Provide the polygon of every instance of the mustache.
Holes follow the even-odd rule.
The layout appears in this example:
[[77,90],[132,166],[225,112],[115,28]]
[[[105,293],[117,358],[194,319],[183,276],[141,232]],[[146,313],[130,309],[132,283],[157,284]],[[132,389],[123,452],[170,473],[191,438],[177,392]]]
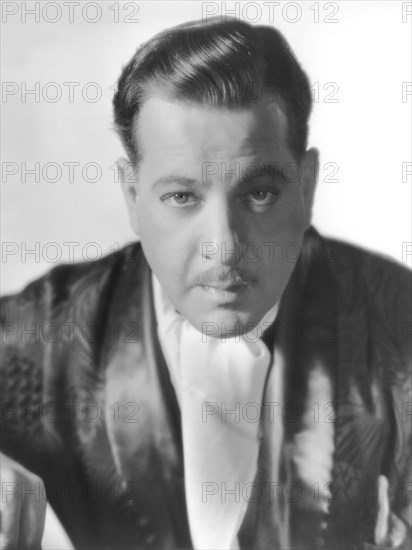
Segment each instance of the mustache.
[[241,285],[245,286],[250,284],[257,283],[255,278],[245,274],[244,272],[238,269],[223,270],[219,270],[213,269],[214,270],[209,270],[197,276],[194,281],[193,286],[207,286],[214,283]]

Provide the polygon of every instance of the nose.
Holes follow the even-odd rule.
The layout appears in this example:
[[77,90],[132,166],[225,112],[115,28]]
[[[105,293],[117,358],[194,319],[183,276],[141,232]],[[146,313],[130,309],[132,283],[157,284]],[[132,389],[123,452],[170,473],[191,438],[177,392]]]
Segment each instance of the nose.
[[226,198],[221,198],[210,203],[209,208],[205,215],[203,222],[204,224],[202,233],[203,237],[202,242],[202,255],[203,261],[212,261],[221,265],[232,266],[239,263],[241,254],[239,235],[239,224],[235,212],[230,207]]

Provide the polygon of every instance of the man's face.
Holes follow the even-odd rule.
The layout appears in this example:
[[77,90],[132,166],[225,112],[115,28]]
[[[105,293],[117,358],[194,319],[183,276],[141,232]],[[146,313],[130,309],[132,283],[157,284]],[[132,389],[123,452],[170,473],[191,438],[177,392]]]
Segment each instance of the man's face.
[[199,330],[217,337],[251,331],[263,316],[279,299],[295,266],[304,232],[310,223],[311,207],[314,187],[316,153],[309,151],[299,168],[286,144],[287,120],[276,104],[256,105],[236,110],[192,103],[175,102],[159,97],[151,97],[144,105],[140,113],[137,131],[141,161],[138,167],[137,183],[123,183],[132,224],[140,239],[147,260],[175,308]]

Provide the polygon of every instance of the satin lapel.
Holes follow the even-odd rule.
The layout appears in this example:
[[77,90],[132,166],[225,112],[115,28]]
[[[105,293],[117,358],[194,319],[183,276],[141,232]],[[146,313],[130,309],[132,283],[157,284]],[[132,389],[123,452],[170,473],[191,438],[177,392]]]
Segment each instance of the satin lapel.
[[126,259],[118,281],[108,319],[103,362],[106,364],[105,405],[107,431],[116,466],[125,484],[133,485],[141,512],[152,522],[153,532],[161,535],[165,545],[177,544],[190,546],[185,507],[179,409],[157,338],[151,283],[151,273],[140,246],[136,246]]
[[[305,468],[305,480],[293,456],[297,445],[302,445],[302,439],[295,439],[302,429],[310,429],[311,437],[324,437],[325,432],[319,423],[334,423],[333,406],[337,395],[339,340],[337,325],[337,291],[335,278],[330,268],[330,256],[322,241],[315,231],[308,231],[305,237],[301,261],[298,267],[299,279],[295,277],[294,284],[288,290],[287,300],[294,296],[295,305],[285,302],[285,307],[293,310],[292,317],[281,321],[287,323],[279,333],[277,345],[285,347],[288,359],[286,408],[296,414],[287,414],[285,421],[288,442],[291,450],[291,459],[290,464],[293,488],[289,493],[290,507],[290,527],[292,535],[292,548],[314,550],[322,546],[322,532],[324,525],[324,512],[319,495],[323,495],[327,490],[322,479],[316,479],[316,468],[313,466],[313,479],[311,473],[312,467]],[[329,399],[316,402],[311,397],[308,384],[309,376],[314,369],[326,375],[332,383],[332,394]],[[292,337],[287,338],[287,326],[293,327]],[[326,448],[318,449],[319,454],[328,452]],[[333,427],[329,437],[333,438]],[[314,451],[308,448],[305,453]],[[311,448],[315,443],[308,443]]]
[[[361,548],[363,543],[372,542],[377,510],[377,480],[382,471],[387,431],[384,391],[377,367],[377,358],[371,357],[371,320],[368,316],[362,291],[354,275],[357,271],[353,258],[339,256],[345,253],[336,245],[327,243],[311,228],[305,236],[302,256],[285,291],[277,319],[273,328],[274,353],[284,364],[286,390],[285,395],[283,435],[271,418],[262,423],[262,442],[259,463],[259,483],[278,483],[270,500],[263,493],[257,504],[248,508],[248,533],[243,525],[243,548],[289,548],[311,550],[318,548],[346,550]],[[302,481],[293,460],[294,436],[299,432],[301,416],[292,415],[289,423],[287,409],[303,411],[308,388],[308,374],[313,366],[321,366],[330,376],[333,383],[332,402],[319,410],[319,422],[334,422],[334,449],[332,481],[328,486],[331,496],[327,500],[330,514],[325,518],[319,506],[319,493],[325,488],[316,486],[316,479],[310,487]],[[266,393],[265,400],[270,402],[270,394]],[[266,342],[272,340],[266,333]],[[281,444],[282,450],[275,448]]]
[[[242,526],[242,548],[266,549],[270,548],[288,549],[292,543],[291,532],[293,521],[288,493],[292,481],[291,460],[293,431],[294,425],[285,421],[290,405],[296,407],[305,391],[301,367],[299,351],[301,344],[299,318],[309,266],[309,242],[304,246],[306,250],[295,269],[284,293],[276,321],[264,334],[263,339],[273,351],[272,356],[274,360],[269,371],[262,409],[261,440],[257,480],[260,491],[260,498],[256,504],[249,507],[246,519],[248,530],[246,533],[246,525]],[[254,523],[250,520],[253,512],[255,517]]]
[[[325,546],[329,549],[342,549],[356,548],[365,542],[372,542],[377,510],[377,480],[382,471],[382,462],[385,451],[386,430],[382,382],[371,359],[371,320],[366,308],[362,290],[354,275],[357,271],[354,258],[340,256],[348,253],[337,245],[329,245],[314,231],[309,231],[306,238],[300,271],[307,264],[304,289],[295,319],[296,326],[302,328],[301,341],[291,352],[288,402],[297,402],[302,408],[307,390],[307,374],[313,366],[320,365],[333,381],[333,402],[319,409],[319,422],[334,422],[334,455],[331,485],[320,487],[317,495],[317,479],[309,488],[302,483],[292,461],[293,481],[301,490],[300,498],[291,503],[291,528],[294,548],[311,549]],[[330,497],[325,499],[329,506],[329,516],[323,518],[316,498],[325,489],[329,489]],[[290,441],[299,428],[299,423],[289,426]]]
[[[259,463],[259,479],[261,483],[278,483],[270,500],[263,496],[256,505],[254,537],[244,537],[246,543],[241,547],[265,548],[269,547],[313,550],[320,547],[348,549],[352,540],[368,540],[376,513],[375,485],[382,453],[382,422],[377,420],[372,392],[379,392],[375,382],[368,378],[365,337],[368,331],[367,319],[360,313],[361,303],[347,303],[348,297],[339,286],[333,264],[335,260],[333,252],[312,228],[305,236],[302,256],[285,291],[274,329],[274,356],[280,358],[284,365],[285,379],[283,441],[273,416],[262,423],[262,442]],[[335,448],[329,502],[330,517],[327,521],[319,505],[319,494],[324,488],[314,479],[311,486],[303,482],[293,460],[294,436],[299,432],[308,389],[308,375],[312,368],[319,366],[329,375],[333,383],[332,402],[319,410],[319,422],[333,422]],[[268,392],[264,400],[271,401]],[[276,445],[282,445],[282,450],[276,449]]]
[[387,435],[387,421],[388,415],[385,411],[385,391],[373,351],[372,336],[373,325],[371,315],[366,306],[364,292],[357,279],[358,267],[354,263],[357,259],[346,256],[341,263],[340,254],[348,254],[336,244],[335,255],[337,264],[335,272],[336,293],[339,297],[337,322],[338,356],[335,427],[335,452],[333,472],[332,494],[328,524],[325,536],[325,544],[327,548],[346,550],[360,548],[364,542],[372,543],[377,513],[377,486],[378,476],[382,473]]

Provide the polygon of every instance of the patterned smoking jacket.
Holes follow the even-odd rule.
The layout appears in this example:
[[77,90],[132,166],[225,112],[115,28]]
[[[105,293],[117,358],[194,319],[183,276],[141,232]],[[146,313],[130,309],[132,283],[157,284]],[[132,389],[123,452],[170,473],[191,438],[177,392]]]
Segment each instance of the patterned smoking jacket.
[[[179,407],[157,337],[150,271],[139,242],[95,262],[58,266],[16,295],[2,298],[1,450],[40,476],[45,482],[48,497],[76,548],[192,548],[184,492],[184,475]],[[304,403],[310,366],[320,363],[333,379],[333,407],[320,413],[320,421],[334,422],[334,451],[328,515],[320,514],[314,487],[304,487],[294,470],[289,443],[301,428],[299,419],[285,422],[285,441],[282,449],[281,484],[294,482],[302,498],[284,498],[279,490],[274,498],[260,500],[249,507],[247,528],[242,526],[239,538],[242,548],[277,549],[288,547],[310,550],[321,548],[340,550],[376,548],[373,544],[378,511],[377,479],[384,474],[389,482],[390,515],[407,526],[403,549],[411,548],[412,502],[411,453],[411,272],[395,262],[338,241],[324,239],[312,228],[306,232],[302,252],[285,291],[275,323],[265,332],[264,339],[271,350],[279,349],[287,365],[287,394],[294,404]],[[280,474],[271,458],[272,424],[264,423],[258,468],[261,479],[278,480]]]

